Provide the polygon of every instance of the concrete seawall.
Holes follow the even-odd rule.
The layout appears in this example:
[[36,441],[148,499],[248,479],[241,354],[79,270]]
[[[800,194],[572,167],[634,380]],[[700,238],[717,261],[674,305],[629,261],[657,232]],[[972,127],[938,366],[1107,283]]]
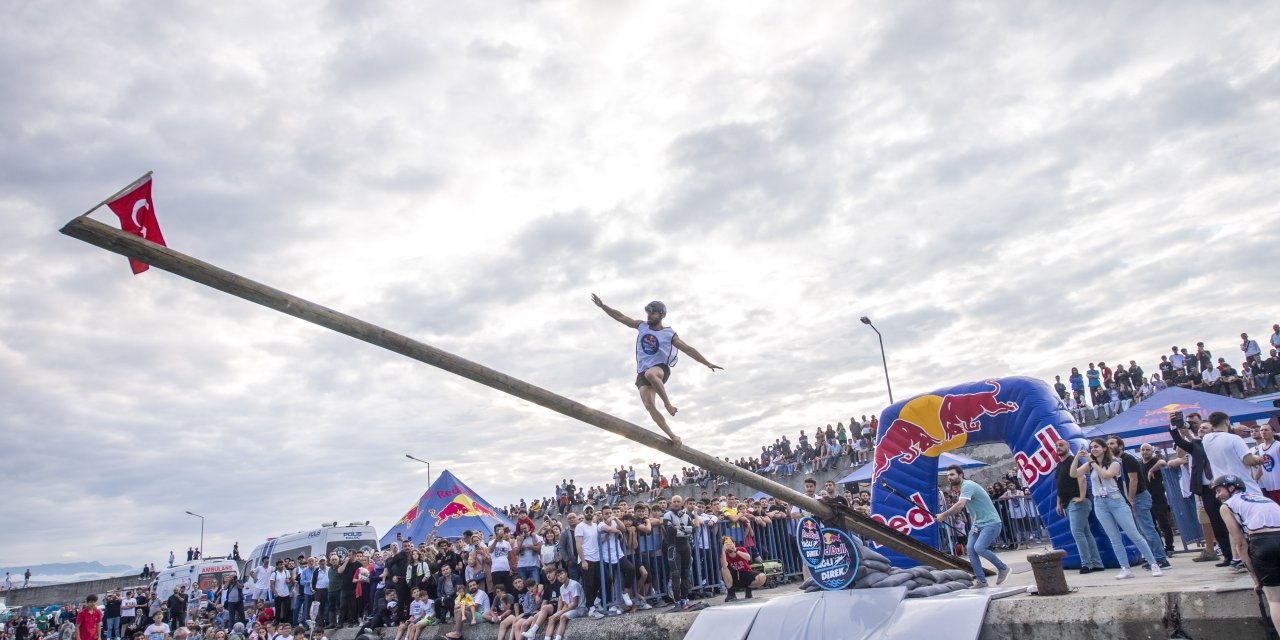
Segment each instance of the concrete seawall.
[[88,594],[102,594],[113,589],[125,590],[146,585],[149,581],[136,576],[124,577],[29,587],[25,588],[16,588],[3,594],[6,598],[6,604],[11,607],[26,606],[43,606],[76,602],[81,602]]

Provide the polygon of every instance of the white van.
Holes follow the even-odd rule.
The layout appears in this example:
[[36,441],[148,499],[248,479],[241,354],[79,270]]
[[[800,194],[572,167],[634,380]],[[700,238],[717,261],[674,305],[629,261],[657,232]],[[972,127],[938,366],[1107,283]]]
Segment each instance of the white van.
[[269,566],[273,568],[277,560],[295,559],[300,555],[308,557],[327,557],[330,552],[335,552],[343,559],[350,551],[362,551],[370,555],[378,549],[378,539],[375,529],[367,523],[351,523],[345,526],[340,526],[334,522],[324,524],[317,529],[278,536],[256,547],[245,560],[241,575],[243,580],[253,568],[260,565],[264,557],[269,558]]
[[227,576],[239,574],[241,569],[237,561],[226,558],[208,558],[193,561],[160,570],[155,580],[151,585],[151,594],[161,602],[166,601],[173,593],[178,586],[185,587],[189,599],[187,607],[189,611],[194,611],[204,606],[207,594],[217,589]]

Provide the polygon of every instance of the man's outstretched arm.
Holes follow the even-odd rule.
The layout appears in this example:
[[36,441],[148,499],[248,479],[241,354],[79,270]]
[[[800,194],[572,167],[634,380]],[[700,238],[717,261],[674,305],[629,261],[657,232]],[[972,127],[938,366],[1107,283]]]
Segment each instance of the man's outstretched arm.
[[695,349],[686,343],[678,336],[673,336],[672,344],[678,349],[686,353],[696,361],[708,367],[712,370],[723,370],[723,368],[710,362]]
[[610,307],[604,303],[594,292],[591,297],[594,304],[599,307],[608,315],[615,320],[633,329],[637,328],[642,321],[633,319]]

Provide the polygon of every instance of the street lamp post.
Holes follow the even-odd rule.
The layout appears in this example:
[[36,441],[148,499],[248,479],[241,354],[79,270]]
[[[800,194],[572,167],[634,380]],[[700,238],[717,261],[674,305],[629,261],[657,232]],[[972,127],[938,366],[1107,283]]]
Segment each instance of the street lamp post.
[[409,454],[405,454],[406,459],[407,458],[427,465],[428,475],[428,484],[430,487],[431,481],[431,477],[430,462],[417,458]]
[[890,405],[894,404],[887,366],[887,360],[885,353],[882,335],[867,316],[861,316],[860,321],[873,329],[877,334],[879,341],[887,388],[889,397]]
[[190,511],[186,511],[186,514],[200,518],[201,524],[200,543],[198,548],[202,557],[204,553],[203,544],[203,539],[204,525],[205,517],[201,515],[194,513]]

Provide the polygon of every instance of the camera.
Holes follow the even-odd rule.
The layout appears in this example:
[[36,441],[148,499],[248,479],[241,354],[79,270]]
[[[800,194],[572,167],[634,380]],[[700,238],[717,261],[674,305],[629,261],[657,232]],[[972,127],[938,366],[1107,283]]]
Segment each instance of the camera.
[[1180,430],[1186,428],[1186,423],[1184,413],[1183,411],[1175,411],[1170,416],[1170,424],[1175,428]]

